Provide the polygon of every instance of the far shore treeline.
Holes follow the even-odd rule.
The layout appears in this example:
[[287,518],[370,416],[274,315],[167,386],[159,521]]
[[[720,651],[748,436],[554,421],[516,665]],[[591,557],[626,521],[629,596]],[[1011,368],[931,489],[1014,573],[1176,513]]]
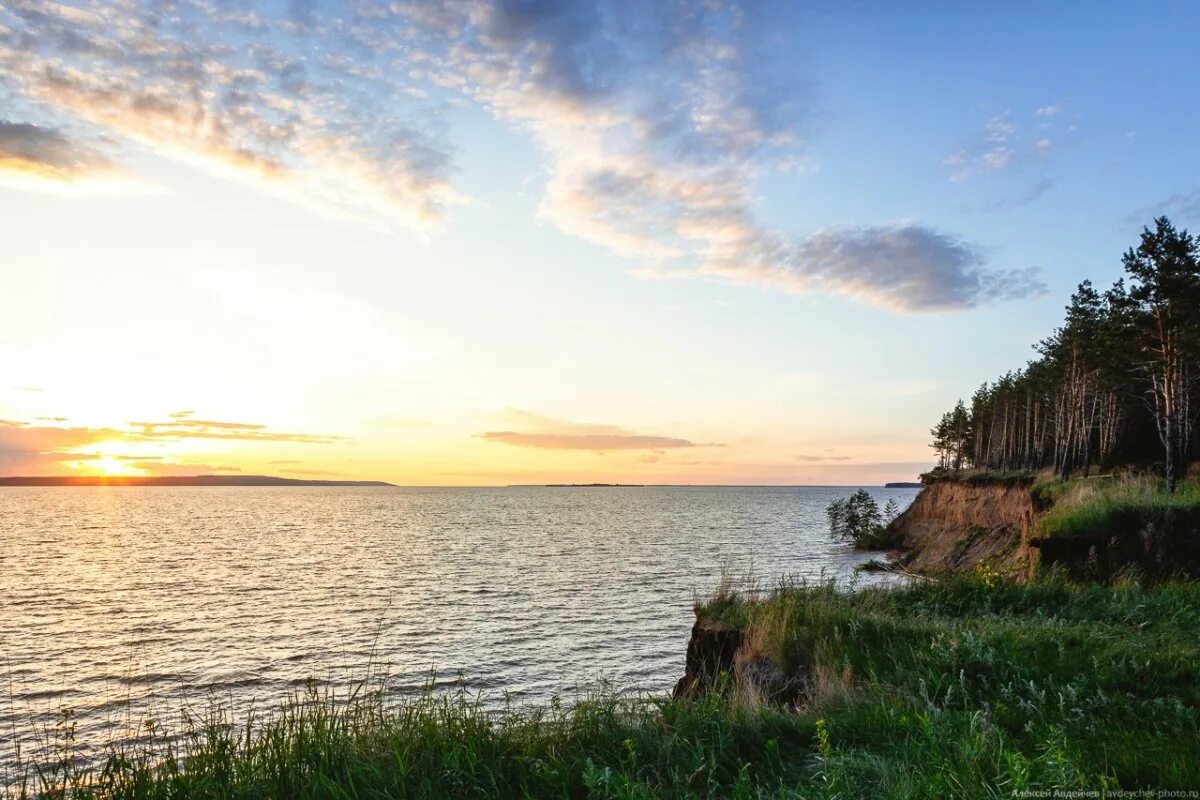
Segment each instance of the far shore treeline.
[[1197,388],[1200,381],[1200,248],[1193,236],[1161,216],[1122,257],[1126,275],[1103,293],[1084,280],[1072,297],[1063,324],[1034,347],[1039,356],[1022,368],[982,385],[967,403],[960,400],[931,431],[941,469],[1036,470],[1051,468],[1064,478],[1096,467],[1131,466],[1161,471],[1170,492],[1189,461],[1197,458]]

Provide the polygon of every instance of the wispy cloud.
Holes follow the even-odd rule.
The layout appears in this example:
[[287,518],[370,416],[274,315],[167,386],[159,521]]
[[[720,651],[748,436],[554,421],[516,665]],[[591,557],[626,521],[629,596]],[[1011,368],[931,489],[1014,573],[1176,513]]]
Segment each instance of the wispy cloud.
[[[59,474],[90,466],[101,459],[124,462],[133,468],[160,475],[196,474],[200,472],[237,470],[236,467],[181,462],[172,457],[172,448],[189,440],[223,440],[242,443],[272,443],[327,444],[345,440],[336,436],[275,431],[259,424],[192,419],[188,411],[164,421],[132,422],[120,427],[92,427],[34,424],[11,420],[0,420],[0,474]],[[146,446],[164,451],[166,455],[155,455],[142,452]]]
[[1022,192],[1012,196],[998,199],[982,204],[981,209],[985,211],[1000,211],[1029,205],[1037,201],[1054,187],[1054,181],[1048,178],[1042,178],[1035,181]]
[[706,265],[703,272],[767,286],[782,286],[795,292],[830,291],[865,298],[877,304],[901,312],[941,311],[965,308],[997,300],[1015,299],[1042,293],[1045,289],[1034,267],[1001,271],[987,268],[983,254],[978,247],[950,235],[919,226],[901,225],[888,227],[830,228],[818,231],[793,248],[766,238],[730,247],[724,258]]
[[296,442],[301,443],[327,443],[343,441],[345,437],[315,434],[280,432],[271,430],[261,424],[210,420],[193,418],[193,412],[177,412],[164,421],[132,421],[128,423],[130,430],[126,435],[131,438],[144,439],[220,439],[240,441]]
[[357,68],[355,55],[362,47],[342,22],[306,29],[289,17],[275,18],[253,8],[202,2],[140,3],[135,0],[78,5],[30,0],[13,0],[0,7],[0,68],[6,83],[31,100],[168,155],[254,181],[264,188],[339,215],[370,214],[422,228],[440,223],[447,206],[459,200],[448,180],[451,157],[436,128],[437,110],[393,101],[399,95],[390,70]]
[[661,436],[634,434],[575,434],[529,433],[510,431],[492,431],[479,434],[480,438],[490,441],[519,446],[545,449],[603,451],[628,450],[660,450],[696,447],[695,443],[685,439]]
[[61,463],[78,456],[71,454],[71,450],[120,437],[120,433],[112,429],[100,429],[76,427],[34,426],[15,421],[0,420],[0,474],[36,474],[49,470],[53,472],[61,471]]
[[578,450],[598,452],[629,450],[661,451],[684,448],[721,446],[713,443],[700,444],[684,438],[637,433],[615,425],[580,423],[545,416],[517,409],[509,409],[499,418],[522,430],[497,430],[480,433],[478,437],[487,441],[523,447],[553,450]]
[[[848,294],[901,311],[965,308],[1002,297],[1021,297],[1040,290],[1027,271],[992,272],[972,246],[922,224],[838,228],[798,237],[761,225],[753,212],[754,183],[764,170],[805,161],[799,131],[804,118],[803,97],[776,22],[780,9],[770,4],[747,6],[702,3],[655,7],[617,1],[519,5],[469,2],[392,4],[392,14],[404,21],[421,56],[422,73],[436,84],[457,87],[467,96],[532,132],[549,159],[549,175],[539,215],[563,230],[645,263],[638,274],[654,277],[691,275],[802,292],[821,291]],[[909,286],[922,287],[916,296],[904,291]]]
[[111,185],[132,182],[131,175],[112,159],[96,148],[73,138],[58,129],[0,119],[0,182],[21,187],[41,188],[47,185]]
[[[1024,116],[1019,121],[1008,111],[992,116],[985,124],[982,133],[942,160],[943,165],[950,169],[950,180],[960,182],[982,173],[998,173],[1035,163],[1049,155],[1054,150],[1056,137],[1061,129],[1052,119],[1060,113],[1062,106],[1061,102],[1040,107],[1033,112],[1036,121]],[[1067,130],[1074,130],[1072,125]]]
[[[811,165],[802,137],[809,91],[796,73],[791,38],[779,27],[784,5],[693,2],[655,5],[622,0],[519,3],[479,0],[352,2],[330,11],[306,2],[283,14],[277,5],[122,0],[82,5],[13,0],[0,8],[0,75],[29,101],[154,150],[252,180],[256,185],[334,213],[407,221],[421,230],[439,225],[459,196],[452,186],[452,152],[445,108],[470,102],[531,134],[547,158],[547,178],[537,215],[555,227],[636,260],[642,274],[688,276],[802,292],[842,293],[900,311],[959,309],[1039,291],[1027,270],[993,270],[977,246],[924,223],[853,225],[806,233],[777,230],[758,221],[754,188],[763,173]],[[979,161],[1006,164],[1007,123],[998,118],[990,127],[995,140]]]
[[1179,192],[1157,203],[1140,208],[1125,217],[1125,223],[1132,225],[1145,225],[1153,218],[1160,215],[1167,215],[1185,225],[1200,226],[1200,188],[1192,191]]

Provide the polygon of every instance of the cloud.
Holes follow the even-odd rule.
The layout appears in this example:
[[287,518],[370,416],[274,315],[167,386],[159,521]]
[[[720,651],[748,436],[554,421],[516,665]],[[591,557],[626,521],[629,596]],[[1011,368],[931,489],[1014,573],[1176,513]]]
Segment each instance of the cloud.
[[499,430],[480,433],[478,437],[488,441],[523,447],[554,450],[579,450],[599,452],[638,450],[662,451],[671,449],[720,446],[712,443],[699,444],[687,439],[666,436],[639,434],[615,425],[572,422],[517,409],[508,409],[498,418],[520,426],[523,430]]
[[694,443],[688,440],[670,437],[634,434],[572,434],[526,433],[510,431],[495,431],[478,434],[481,439],[512,445],[544,449],[583,450],[602,452],[620,450],[659,450],[696,447]]
[[19,421],[0,420],[0,474],[70,474],[73,465],[86,466],[86,462],[102,458],[126,462],[131,466],[156,474],[194,474],[198,471],[225,471],[238,469],[230,467],[180,463],[166,455],[148,455],[141,450],[151,443],[169,450],[171,445],[188,440],[223,440],[245,442],[286,442],[306,444],[324,444],[342,441],[342,437],[274,431],[257,424],[176,418],[163,422],[133,422],[124,427],[68,427],[53,425],[34,425]]
[[68,428],[49,426],[31,426],[20,422],[0,420],[0,474],[40,473],[45,470],[60,471],[61,462],[77,458],[79,454],[71,454],[69,450],[119,438],[121,434],[114,429]]
[[[422,229],[439,226],[448,206],[461,200],[449,184],[450,154],[438,127],[439,111],[400,98],[393,73],[378,66],[373,70],[355,69],[360,42],[338,23],[297,25],[296,16],[274,17],[227,3],[187,2],[156,4],[125,2],[79,7],[39,0],[12,0],[0,8],[0,81],[30,101],[168,156],[253,182],[261,188],[334,215],[378,219]],[[293,4],[292,10],[311,18],[307,4]]]
[[11,184],[34,185],[44,182],[55,184],[72,184],[109,179],[124,180],[128,174],[111,159],[96,149],[70,137],[58,129],[0,119],[0,181]]
[[977,247],[947,234],[918,226],[904,225],[890,227],[822,229],[804,240],[794,251],[773,258],[771,249],[764,253],[748,249],[740,259],[732,252],[705,270],[716,275],[732,275],[769,285],[780,285],[795,291],[832,291],[860,297],[900,312],[946,311],[970,307],[995,300],[1017,299],[1045,292],[1034,267],[1009,271],[986,269],[983,256]]
[[981,135],[943,159],[942,164],[951,169],[950,180],[957,182],[965,181],[979,174],[1005,172],[1020,166],[1036,163],[1050,154],[1054,147],[1054,139],[1050,136],[1055,127],[1048,120],[1059,112],[1059,106],[1045,106],[1034,112],[1043,121],[1030,129],[1027,122],[1016,123],[1009,112],[1000,113],[987,120]]
[[[768,171],[801,171],[812,162],[803,138],[809,89],[795,68],[794,38],[781,22],[796,19],[786,3],[729,4],[702,2],[648,4],[627,0],[567,0],[551,3],[474,0],[350,2],[330,10],[302,0],[268,6],[178,0],[170,3],[69,6],[37,0],[11,0],[0,11],[0,79],[31,102],[164,154],[249,180],[259,187],[337,215],[405,222],[420,230],[437,228],[460,197],[454,188],[447,110],[468,102],[529,133],[545,155],[547,176],[537,214],[541,221],[638,262],[638,274],[684,276],[803,292],[837,292],[900,311],[959,309],[1036,292],[1027,270],[992,270],[979,255],[978,247],[919,223],[838,227],[807,234],[776,230],[757,219],[755,185]],[[995,170],[1006,166],[1010,123],[1002,117],[989,122],[990,148],[969,157]],[[886,267],[901,247],[902,264]],[[921,289],[910,300],[905,286]]]
[[793,456],[797,461],[814,463],[818,462],[841,461],[847,461],[851,458],[847,456],[819,455],[815,455],[800,454]]
[[[549,158],[549,176],[538,215],[564,231],[646,263],[634,273],[650,277],[715,277],[733,283],[771,286],[797,292],[824,291],[847,294],[903,311],[969,307],[1001,297],[1020,297],[1038,290],[1022,272],[991,273],[970,246],[947,246],[951,237],[922,226],[832,229],[799,239],[760,225],[753,214],[753,183],[769,166],[804,162],[800,131],[803,115],[787,38],[777,27],[781,8],[768,3],[750,8],[712,4],[657,6],[621,2],[534,4],[447,3],[436,5],[399,2],[392,6],[409,26],[422,30],[430,41],[426,72],[435,83],[454,86],[498,115],[531,131]],[[905,246],[903,265],[888,269],[884,263],[905,242],[922,241],[926,247]],[[928,287],[949,279],[949,291],[935,293]],[[903,286],[926,287],[910,301]]]
[[132,421],[128,423],[130,430],[125,436],[140,439],[222,439],[226,440],[312,443],[328,443],[345,440],[345,437],[315,434],[279,432],[270,430],[265,425],[259,424],[195,419],[190,416],[191,412],[178,412],[165,421]]
[[988,202],[979,206],[982,210],[991,212],[1026,206],[1034,203],[1054,187],[1054,181],[1044,178],[1036,181],[1024,191],[1017,195]]
[[1179,192],[1155,204],[1141,208],[1125,216],[1125,222],[1130,225],[1142,226],[1147,224],[1155,217],[1165,215],[1170,217],[1185,226],[1190,225],[1200,225],[1200,189],[1191,191]]

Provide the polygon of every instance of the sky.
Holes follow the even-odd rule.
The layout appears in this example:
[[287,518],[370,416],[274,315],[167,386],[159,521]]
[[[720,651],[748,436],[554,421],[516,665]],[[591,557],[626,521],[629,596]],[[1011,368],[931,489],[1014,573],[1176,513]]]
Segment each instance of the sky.
[[278,0],[0,0],[0,474],[266,474],[434,485],[588,482],[715,484],[866,484],[913,479],[934,462],[927,432],[943,411],[985,381],[1024,365],[1082,278],[1106,285],[1120,276],[1120,255],[1157,213],[1200,226],[1200,51],[1193,45],[1200,12],[1192,3],[1157,3],[1153,13],[1129,3],[813,3]]

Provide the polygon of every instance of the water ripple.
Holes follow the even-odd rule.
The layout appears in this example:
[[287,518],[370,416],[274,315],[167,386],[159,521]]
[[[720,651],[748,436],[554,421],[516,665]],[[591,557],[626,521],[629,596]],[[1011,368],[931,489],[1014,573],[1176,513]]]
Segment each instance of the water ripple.
[[[72,487],[0,489],[0,678],[8,687],[0,706],[0,766],[18,743],[71,707],[79,741],[110,741],[160,713],[215,699],[234,706],[270,707],[310,681],[345,689],[374,671],[387,673],[389,692],[412,692],[436,677],[439,686],[470,688],[535,702],[604,680],[617,687],[664,692],[681,673],[695,594],[715,585],[723,565],[754,569],[767,585],[781,574],[846,578],[867,557],[827,538],[825,504],[847,490],[823,488],[534,488],[492,489]],[[874,490],[882,505],[890,496],[907,505],[912,490]]]

